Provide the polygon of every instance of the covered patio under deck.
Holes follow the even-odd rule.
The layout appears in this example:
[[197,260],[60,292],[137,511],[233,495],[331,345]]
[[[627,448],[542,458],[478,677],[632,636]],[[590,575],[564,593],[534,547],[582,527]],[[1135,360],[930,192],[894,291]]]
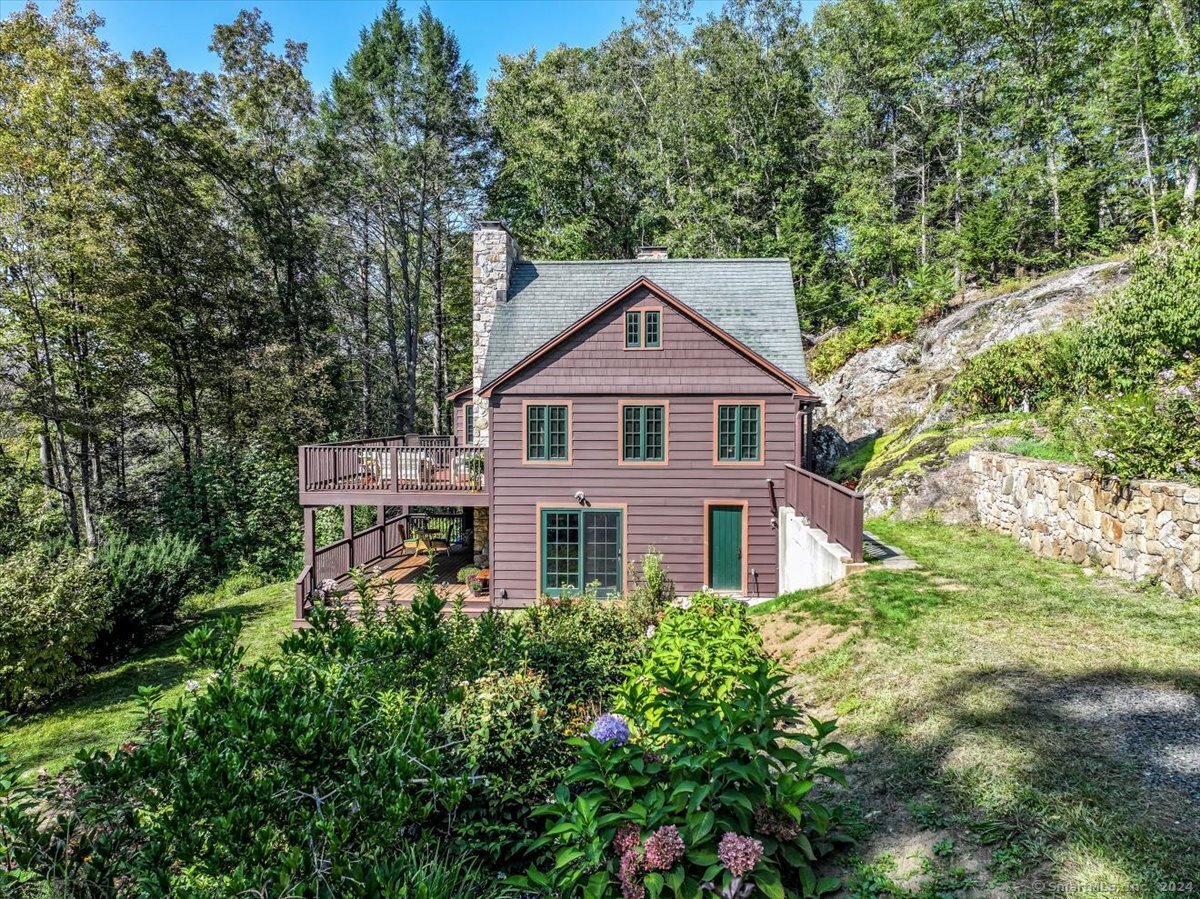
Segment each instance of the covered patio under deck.
[[[408,605],[417,594],[423,581],[431,575],[439,593],[447,599],[447,612],[460,597],[466,614],[477,615],[490,609],[490,598],[486,589],[479,594],[472,593],[467,585],[458,582],[458,570],[473,563],[474,555],[470,522],[471,508],[439,513],[402,511],[388,517],[381,506],[376,525],[312,551],[311,559],[296,582],[296,608],[293,626],[304,627],[316,596],[322,593],[332,593],[353,612],[359,604],[349,572],[355,569],[371,574],[376,602]],[[315,519],[315,508],[305,508],[306,539],[310,539]],[[346,515],[348,533],[352,530],[349,509]]]
[[[472,554],[468,548],[456,547],[447,552],[409,552],[401,548],[367,567],[372,571],[379,570],[372,578],[378,600],[389,599],[398,603],[410,604],[420,589],[423,582],[431,576],[438,593],[446,599],[448,610],[461,596],[467,614],[480,614],[490,608],[490,598],[486,591],[478,595],[471,592],[466,585],[458,582],[457,573],[461,568],[472,564]],[[338,591],[350,590],[345,599],[357,606],[357,595],[353,592],[350,578],[346,576],[338,582]]]

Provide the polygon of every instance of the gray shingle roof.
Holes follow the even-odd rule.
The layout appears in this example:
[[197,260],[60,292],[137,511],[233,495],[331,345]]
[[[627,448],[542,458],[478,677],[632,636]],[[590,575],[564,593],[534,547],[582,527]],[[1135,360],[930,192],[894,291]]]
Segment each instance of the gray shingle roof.
[[789,263],[786,259],[671,259],[563,262],[517,261],[511,275],[507,301],[498,304],[482,380],[487,384],[643,275],[802,384],[808,385],[801,335]]

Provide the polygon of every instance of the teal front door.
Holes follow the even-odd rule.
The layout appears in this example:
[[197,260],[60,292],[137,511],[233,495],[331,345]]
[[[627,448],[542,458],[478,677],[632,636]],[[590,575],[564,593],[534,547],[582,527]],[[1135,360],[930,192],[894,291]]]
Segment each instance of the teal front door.
[[709,544],[708,551],[709,585],[712,589],[738,591],[743,590],[743,510],[741,506],[712,505],[708,511],[709,519],[708,524]]

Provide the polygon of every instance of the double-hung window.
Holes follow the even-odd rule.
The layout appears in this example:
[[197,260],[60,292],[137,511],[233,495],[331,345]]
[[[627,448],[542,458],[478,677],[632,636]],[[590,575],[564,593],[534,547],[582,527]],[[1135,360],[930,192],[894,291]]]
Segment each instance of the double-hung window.
[[529,404],[525,406],[526,422],[526,461],[543,461],[547,462],[570,461],[569,407],[564,404]]
[[633,309],[625,312],[625,349],[657,349],[661,347],[661,309]]
[[666,460],[666,405],[621,405],[621,461],[626,463],[647,462],[662,462]]
[[762,406],[756,404],[716,404],[716,451],[715,456],[717,463],[758,462],[762,460]]
[[542,593],[553,596],[582,591],[585,587],[594,586],[601,598],[621,592],[623,565],[623,512],[619,509],[543,509],[540,513],[539,529],[540,553],[539,588]]
[[474,406],[471,402],[464,405],[464,443],[469,446],[474,444]]

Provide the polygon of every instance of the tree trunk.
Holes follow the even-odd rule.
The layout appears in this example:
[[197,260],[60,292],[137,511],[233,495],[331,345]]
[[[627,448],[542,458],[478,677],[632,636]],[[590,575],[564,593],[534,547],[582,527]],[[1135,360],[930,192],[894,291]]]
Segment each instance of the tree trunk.
[[369,434],[371,427],[371,401],[372,387],[371,370],[370,311],[370,235],[369,230],[370,214],[368,209],[363,212],[363,248],[361,262],[360,283],[361,351],[361,360],[360,411],[359,415],[360,433]]
[[1185,222],[1190,222],[1194,219],[1198,186],[1200,186],[1200,164],[1194,154],[1188,161],[1187,170],[1183,194],[1182,215]]
[[[1154,175],[1145,112],[1145,99],[1141,74],[1140,59],[1134,61],[1137,74],[1138,108],[1138,128],[1141,141],[1143,159],[1149,199],[1153,234],[1156,239],[1160,236],[1160,228],[1154,179]],[[1135,36],[1135,47],[1137,42]]]
[[[1200,71],[1200,47],[1196,47],[1196,23],[1199,16],[1195,2],[1188,0],[1177,2],[1166,0],[1161,5],[1174,37],[1183,63],[1184,75],[1187,83],[1195,84]],[[1188,127],[1190,150],[1186,163],[1181,216],[1184,222],[1192,221],[1196,213],[1197,192],[1200,185],[1200,103],[1192,96],[1190,120]]]
[[955,237],[954,282],[955,290],[961,295],[965,290],[965,281],[962,269],[962,242],[961,238],[962,224],[962,201],[964,149],[963,145],[964,115],[962,104],[962,93],[960,89],[957,96],[958,108],[955,142],[955,152],[956,160],[953,204],[954,208],[953,215]]
[[927,185],[927,164],[925,156],[925,150],[923,141],[919,178],[920,231],[920,257],[922,266],[926,266],[928,262],[928,251],[929,247],[928,234]]
[[1052,245],[1055,251],[1060,250],[1061,234],[1061,210],[1058,183],[1058,175],[1053,148],[1047,154],[1047,170],[1051,195],[1053,227],[1052,238]]
[[446,375],[446,353],[444,331],[444,301],[443,278],[444,234],[440,221],[435,223],[435,241],[433,252],[431,281],[432,285],[433,320],[432,325],[434,346],[433,351],[433,372],[432,409],[435,434],[452,433],[453,429],[446,430],[445,397],[447,392]]
[[392,411],[395,433],[404,433],[402,372],[396,316],[394,292],[389,253],[386,226],[383,228],[383,249],[381,260],[387,353],[390,378],[390,387]]
[[52,500],[62,501],[64,495],[59,491],[56,481],[52,448],[49,433],[49,424],[46,418],[41,418],[41,428],[38,434],[39,450],[39,459],[42,477],[42,484],[46,494],[45,501],[48,507]]

